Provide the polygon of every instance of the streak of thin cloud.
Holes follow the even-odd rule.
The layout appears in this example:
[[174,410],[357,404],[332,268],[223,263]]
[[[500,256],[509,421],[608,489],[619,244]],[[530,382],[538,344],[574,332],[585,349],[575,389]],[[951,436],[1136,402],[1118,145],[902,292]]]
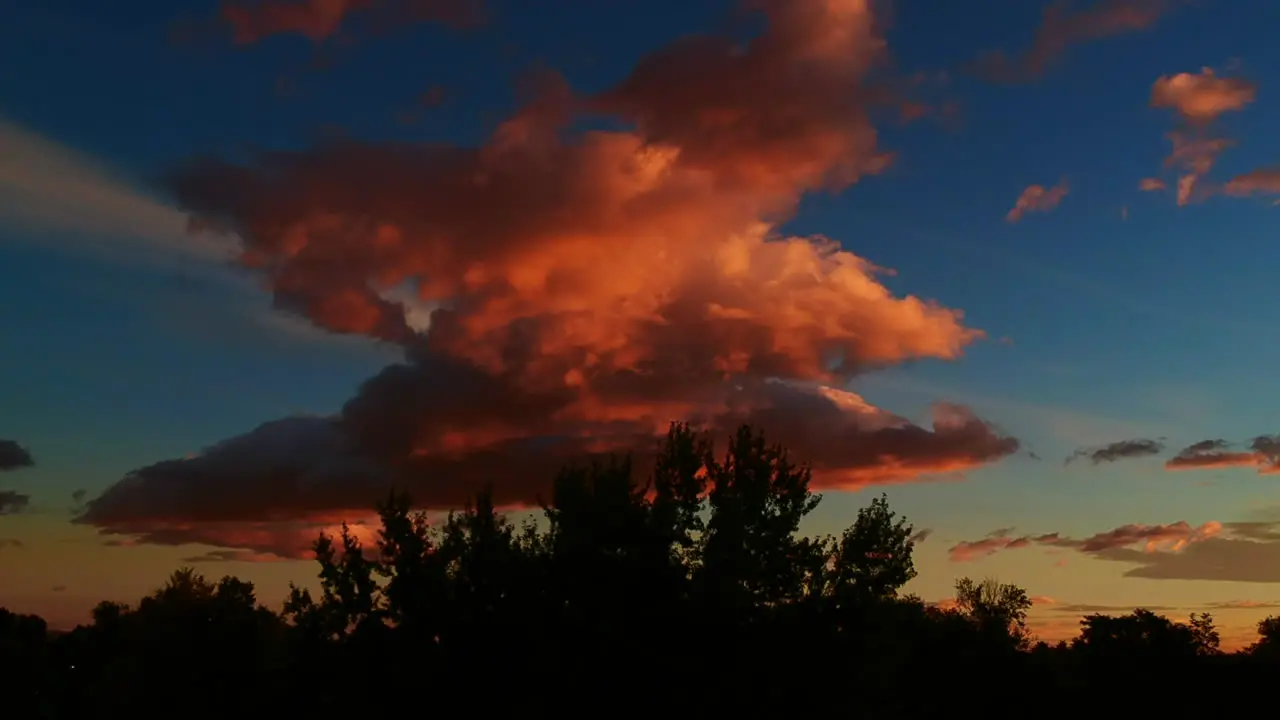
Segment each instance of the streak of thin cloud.
[[0,118],[0,222],[18,232],[4,234],[7,242],[55,243],[77,250],[142,264],[191,261],[207,263],[226,262],[234,256],[234,245],[230,240],[206,234],[191,235],[186,232],[186,214],[136,190],[100,162]]
[[[49,247],[92,256],[97,260],[203,277],[215,283],[249,310],[249,322],[281,335],[302,340],[351,344],[351,340],[317,329],[314,324],[271,309],[269,295],[250,278],[236,273],[231,265],[237,253],[235,239],[208,233],[189,233],[186,214],[140,191],[101,162],[0,117],[0,229],[0,244]],[[410,290],[398,287],[390,296],[406,304],[418,330],[429,324],[430,308],[420,307]]]

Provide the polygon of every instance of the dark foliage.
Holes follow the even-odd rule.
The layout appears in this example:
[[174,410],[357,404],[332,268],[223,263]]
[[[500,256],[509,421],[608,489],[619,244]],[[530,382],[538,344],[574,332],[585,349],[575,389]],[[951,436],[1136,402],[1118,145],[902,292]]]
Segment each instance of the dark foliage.
[[1032,642],[1024,624],[1030,602],[1022,588],[990,581],[958,581],[955,608],[945,611],[898,592],[914,576],[912,527],[876,498],[840,537],[801,537],[798,526],[820,501],[809,489],[809,470],[743,427],[720,458],[687,425],[670,429],[652,476],[637,485],[626,459],[562,471],[539,523],[514,528],[484,495],[440,525],[431,525],[405,495],[391,495],[378,507],[383,525],[376,548],[363,547],[350,533],[318,538],[319,592],[294,587],[279,614],[260,606],[252,585],[228,576],[214,583],[185,568],[134,607],[105,602],[94,609],[92,623],[54,637],[39,618],[0,611],[0,659],[8,716],[26,718],[270,717],[282,713],[329,717],[395,713],[465,712],[472,716],[568,717],[624,714],[640,717],[801,717],[807,714],[928,719],[974,711],[988,717],[1076,717],[1138,710],[1176,717],[1245,709],[1262,678],[1280,672],[1280,617],[1261,622],[1259,643],[1240,654],[1223,654],[1207,614],[1179,623],[1141,609],[1121,617],[1086,616],[1078,639],[1055,646]]

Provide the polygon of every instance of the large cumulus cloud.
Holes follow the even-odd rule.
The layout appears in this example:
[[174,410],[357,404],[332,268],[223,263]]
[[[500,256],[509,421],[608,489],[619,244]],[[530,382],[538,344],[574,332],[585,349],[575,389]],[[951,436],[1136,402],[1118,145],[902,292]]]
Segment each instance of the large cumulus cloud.
[[[967,470],[1013,453],[1018,444],[960,406],[938,405],[930,427],[912,424],[841,388],[861,372],[920,358],[955,359],[984,333],[967,325],[961,312],[915,296],[896,296],[880,281],[882,270],[827,238],[784,236],[777,231],[806,191],[839,190],[888,167],[893,157],[879,146],[871,112],[896,101],[874,82],[887,52],[868,0],[769,0],[760,2],[769,28],[745,46],[713,36],[684,39],[645,57],[616,88],[583,98],[550,74],[533,84],[533,99],[476,148],[336,142],[300,151],[262,153],[246,163],[201,157],[174,171],[168,185],[197,226],[233,233],[243,244],[242,262],[268,279],[278,307],[334,332],[358,334],[404,347],[404,360],[374,376],[333,418],[285,418],[214,446],[195,458],[141,467],[88,503],[80,522],[168,544],[191,541],[275,553],[274,543],[235,535],[238,524],[332,521],[393,485],[409,487],[428,506],[453,506],[490,481],[501,503],[528,503],[544,490],[556,466],[589,453],[630,450],[645,456],[670,421],[682,418],[719,434],[744,421],[757,425],[813,463],[820,486],[851,487]],[[569,132],[570,122],[582,112],[611,117],[623,130]],[[410,287],[416,305],[435,308],[425,332],[401,298]]]

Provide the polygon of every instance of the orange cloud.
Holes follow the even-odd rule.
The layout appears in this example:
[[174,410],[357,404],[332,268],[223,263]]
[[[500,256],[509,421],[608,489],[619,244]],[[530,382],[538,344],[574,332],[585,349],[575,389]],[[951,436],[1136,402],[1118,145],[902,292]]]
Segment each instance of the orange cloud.
[[[879,280],[885,271],[826,237],[789,237],[778,232],[807,191],[841,189],[886,169],[893,156],[880,147],[870,111],[896,103],[870,80],[887,56],[869,0],[768,0],[761,3],[769,28],[747,45],[712,35],[682,40],[646,56],[617,87],[583,98],[552,73],[533,77],[529,101],[478,148],[336,142],[301,151],[264,153],[244,165],[206,157],[175,170],[168,183],[196,226],[234,234],[242,243],[242,261],[269,281],[277,307],[336,333],[362,335],[403,347],[404,360],[369,379],[335,417],[282,419],[213,446],[196,457],[142,467],[89,503],[80,521],[123,535],[158,521],[170,528],[294,520],[365,505],[393,485],[408,487],[433,507],[457,506],[490,481],[500,502],[527,505],[543,493],[558,466],[591,453],[628,450],[645,459],[671,420],[684,419],[719,436],[747,421],[813,464],[817,486],[847,488],[961,473],[1015,453],[1019,444],[961,406],[939,403],[927,428],[873,406],[844,387],[862,373],[916,358],[955,359],[984,333],[966,325],[962,313],[921,297],[895,295]],[[627,128],[571,134],[567,125],[581,112],[612,116]],[[427,322],[414,322],[400,292],[408,287],[421,307],[434,307]]]
[[1183,521],[1166,525],[1129,524],[1081,539],[1070,538],[1056,533],[1036,535],[1013,536],[1011,529],[1000,529],[979,540],[959,542],[949,550],[951,562],[968,562],[1002,551],[1037,546],[1074,549],[1087,554],[1095,554],[1141,546],[1144,552],[1180,552],[1190,545],[1216,536],[1222,532],[1223,525],[1215,520],[1194,527]]
[[1162,180],[1158,178],[1143,178],[1139,184],[1139,189],[1144,192],[1161,191],[1167,189],[1167,184]]
[[1069,193],[1068,183],[1064,180],[1057,185],[1047,188],[1041,185],[1031,185],[1024,189],[1017,199],[1014,207],[1006,214],[1006,222],[1015,223],[1021,220],[1024,214],[1030,212],[1047,212],[1057,207],[1063,198]]
[[208,546],[209,551],[187,557],[183,562],[271,562],[312,559],[314,542],[322,532],[334,537],[341,535],[343,521],[348,520],[348,531],[368,547],[373,547],[377,538],[378,519],[371,516],[367,507],[343,512],[320,513],[306,519],[221,522],[204,522],[185,519],[162,519],[138,520],[131,524],[127,536],[106,541],[107,546],[125,547],[147,544],[175,546]]
[[1225,112],[1241,110],[1256,99],[1256,88],[1254,84],[1241,78],[1225,78],[1217,76],[1211,68],[1203,68],[1200,73],[1193,74],[1185,72],[1159,78],[1153,83],[1150,99],[1150,106],[1173,109],[1189,122],[1201,124],[1212,122]]
[[1176,183],[1178,205],[1184,206],[1212,192],[1201,187],[1201,180],[1211,169],[1222,152],[1235,144],[1231,140],[1213,136],[1209,131],[1210,125],[1225,112],[1242,110],[1256,99],[1256,87],[1250,82],[1240,78],[1221,78],[1208,67],[1197,74],[1183,73],[1158,78],[1153,84],[1150,97],[1150,106],[1175,110],[1184,127],[1167,134],[1174,148],[1165,162],[1165,167],[1178,166],[1183,170]]
[[1280,168],[1263,168],[1240,175],[1227,182],[1224,187],[1224,192],[1229,195],[1238,196],[1248,196],[1258,194],[1280,194]]
[[1167,470],[1198,470],[1243,467],[1256,468],[1259,474],[1280,473],[1280,436],[1264,436],[1254,437],[1248,445],[1248,450],[1233,450],[1227,441],[1219,439],[1200,441],[1185,448],[1164,464]]
[[259,2],[226,2],[221,7],[221,18],[231,26],[235,44],[252,44],[275,34],[300,34],[318,43],[334,35],[350,16],[377,11],[386,22],[437,21],[455,25],[468,24],[479,19],[483,11],[480,0],[263,0]]
[[1072,12],[1069,8],[1069,2],[1059,0],[1047,6],[1030,48],[1018,58],[1011,60],[999,52],[989,55],[979,63],[979,69],[991,79],[1004,82],[1018,82],[1031,80],[1043,74],[1053,62],[1066,53],[1071,46],[1146,29],[1179,4],[1176,0],[1098,0],[1085,9]]
[[989,556],[1003,550],[1009,550],[1027,547],[1035,543],[1047,543],[1055,539],[1057,535],[1027,536],[1011,536],[1012,528],[1003,528],[992,532],[982,539],[971,541],[961,541],[949,549],[949,555],[952,562],[969,562]]

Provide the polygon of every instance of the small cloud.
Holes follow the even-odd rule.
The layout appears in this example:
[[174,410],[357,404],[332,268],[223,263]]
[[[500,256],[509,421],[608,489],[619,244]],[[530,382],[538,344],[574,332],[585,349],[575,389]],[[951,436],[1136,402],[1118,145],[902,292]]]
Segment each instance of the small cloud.
[[1091,555],[1140,546],[1148,553],[1161,551],[1179,552],[1191,545],[1215,537],[1222,531],[1223,525],[1215,520],[1194,527],[1184,521],[1164,525],[1129,524],[1081,539],[1072,538],[1056,533],[1014,536],[1010,528],[999,529],[978,540],[957,542],[949,551],[951,562],[966,562],[976,560],[1003,551],[1036,546],[1071,549]]
[[0,472],[20,469],[30,467],[35,464],[34,458],[29,451],[14,441],[0,438]]
[[1193,132],[1182,130],[1170,132],[1167,137],[1172,144],[1172,151],[1165,161],[1165,166],[1179,166],[1183,173],[1178,176],[1176,184],[1176,198],[1178,206],[1184,206],[1211,193],[1211,189],[1201,190],[1201,180],[1212,169],[1221,153],[1235,145],[1234,141],[1226,138],[1208,136],[1203,129]]
[[1280,435],[1260,435],[1250,440],[1245,449],[1233,449],[1232,444],[1222,439],[1213,439],[1200,441],[1182,449],[1179,453],[1164,463],[1167,470],[1208,470],[1241,467],[1255,468],[1259,474],[1270,474],[1280,472]]
[[1013,528],[1002,528],[992,532],[982,539],[971,541],[961,541],[949,549],[949,555],[952,562],[968,562],[986,557],[1002,550],[1019,549],[1030,545],[1035,542],[1048,541],[1050,536],[1012,536]]
[[1164,166],[1177,166],[1182,170],[1176,181],[1176,199],[1180,207],[1213,193],[1213,189],[1201,189],[1201,180],[1211,170],[1220,154],[1235,144],[1232,140],[1211,135],[1210,127],[1219,116],[1227,112],[1242,110],[1256,99],[1256,86],[1245,79],[1220,77],[1209,67],[1198,73],[1181,73],[1160,77],[1152,84],[1149,106],[1174,110],[1182,126],[1167,136],[1174,146]]
[[[1056,612],[1065,614],[1088,615],[1097,614],[1128,613],[1132,612],[1139,606],[1078,603],[1060,604],[1052,609]],[[1155,612],[1165,612],[1180,609],[1172,606],[1163,606],[1143,605],[1141,608]]]
[[21,513],[27,510],[30,504],[30,496],[25,494],[9,490],[0,490],[0,516]]
[[909,539],[914,543],[918,544],[924,542],[935,532],[929,528],[924,528],[911,535]]
[[1069,193],[1068,183],[1064,180],[1057,185],[1047,188],[1041,185],[1031,185],[1024,189],[1016,201],[1014,207],[1006,214],[1006,222],[1015,223],[1021,220],[1024,214],[1030,212],[1047,212],[1057,207],[1063,198]]
[[1036,30],[1032,44],[1023,54],[1012,60],[998,51],[981,59],[978,64],[978,71],[992,81],[1014,83],[1031,81],[1040,76],[1072,46],[1147,29],[1178,4],[1178,0],[1099,0],[1086,8],[1073,12],[1062,2],[1051,3],[1045,8],[1040,26]]
[[67,586],[63,585],[56,585],[51,588],[51,592],[57,593],[61,593],[67,591]]
[[290,559],[270,552],[259,552],[242,549],[218,549],[199,555],[182,558],[183,563],[195,564],[206,563],[237,562],[278,562]]
[[0,550],[5,549],[20,549],[25,547],[23,542],[14,538],[0,538]]
[[1272,601],[1240,600],[1234,600],[1221,602],[1207,603],[1202,608],[1206,610],[1244,610],[1267,609],[1280,607],[1280,602]]
[[1127,205],[1125,205],[1120,208],[1120,216],[1123,221],[1127,221],[1129,214],[1129,209]]
[[1232,179],[1225,184],[1223,190],[1226,194],[1234,196],[1249,196],[1263,194],[1280,194],[1280,166],[1255,170]]
[[1225,112],[1241,110],[1256,99],[1256,88],[1254,84],[1241,78],[1225,78],[1217,76],[1211,68],[1203,68],[1200,73],[1193,74],[1185,72],[1158,78],[1153,84],[1150,97],[1150,106],[1173,109],[1189,122],[1199,124],[1208,124]]
[[1153,177],[1148,177],[1141,180],[1139,184],[1139,190],[1146,192],[1155,192],[1167,190],[1167,184],[1161,179]]
[[1098,447],[1078,449],[1071,455],[1066,458],[1065,463],[1069,464],[1078,459],[1089,459],[1093,465],[1118,461],[1118,460],[1151,456],[1160,453],[1164,448],[1164,443],[1157,439],[1127,439]]

